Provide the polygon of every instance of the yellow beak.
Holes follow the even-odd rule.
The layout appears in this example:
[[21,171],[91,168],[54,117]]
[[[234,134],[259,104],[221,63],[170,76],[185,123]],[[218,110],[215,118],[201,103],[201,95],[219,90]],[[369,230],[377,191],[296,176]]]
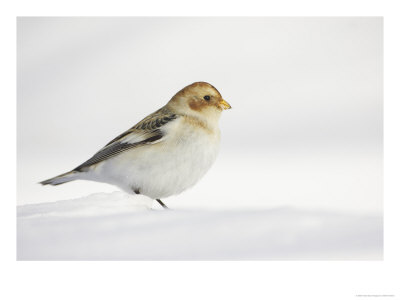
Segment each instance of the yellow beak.
[[227,109],[231,109],[231,105],[223,99],[222,98],[219,102],[219,106],[220,108],[225,110]]

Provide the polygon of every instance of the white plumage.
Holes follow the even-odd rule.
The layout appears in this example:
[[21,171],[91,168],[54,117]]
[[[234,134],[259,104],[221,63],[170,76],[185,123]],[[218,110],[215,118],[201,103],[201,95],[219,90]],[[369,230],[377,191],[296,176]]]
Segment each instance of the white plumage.
[[[90,172],[87,172],[87,179],[99,181],[113,184],[128,192],[137,191],[154,199],[168,197],[172,195],[180,193],[195,184],[209,169],[216,159],[219,147],[219,132],[211,133],[199,129],[189,124],[183,125],[184,120],[179,120],[167,127],[174,127],[174,134],[167,135],[162,142],[139,148],[132,151],[127,151],[101,163]],[[167,132],[171,128],[166,128]]]
[[220,141],[220,134],[218,123],[222,110],[230,108],[230,106],[213,86],[204,82],[197,82],[186,87],[177,93],[164,107],[147,117],[127,131],[109,143],[90,159],[70,172],[58,176],[40,183],[55,185],[78,179],[97,181],[115,185],[129,193],[138,193],[148,196],[153,199],[165,198],[180,193],[196,184],[210,168],[217,157]]

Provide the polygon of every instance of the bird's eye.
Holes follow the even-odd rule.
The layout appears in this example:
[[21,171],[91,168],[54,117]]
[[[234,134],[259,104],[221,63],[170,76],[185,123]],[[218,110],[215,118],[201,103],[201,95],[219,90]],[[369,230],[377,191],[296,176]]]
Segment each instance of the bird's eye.
[[207,95],[203,97],[204,100],[209,101],[210,100],[210,96],[208,95]]

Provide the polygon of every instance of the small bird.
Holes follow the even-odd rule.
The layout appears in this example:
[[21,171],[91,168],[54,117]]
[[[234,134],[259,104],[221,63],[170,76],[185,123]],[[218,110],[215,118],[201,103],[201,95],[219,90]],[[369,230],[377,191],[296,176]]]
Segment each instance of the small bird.
[[205,174],[213,164],[218,153],[220,141],[220,132],[218,123],[222,110],[231,108],[230,104],[224,100],[218,90],[208,82],[196,82],[187,86],[174,95],[168,103],[108,143],[92,157],[71,171],[41,182],[42,185],[57,185],[76,180],[88,180],[112,184],[128,193],[145,195],[156,201],[164,208],[168,208],[160,199],[181,193],[196,184]]

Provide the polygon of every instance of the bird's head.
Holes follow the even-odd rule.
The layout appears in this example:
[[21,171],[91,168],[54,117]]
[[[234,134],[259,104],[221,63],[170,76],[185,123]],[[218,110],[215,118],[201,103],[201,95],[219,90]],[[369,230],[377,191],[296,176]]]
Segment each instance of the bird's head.
[[211,118],[215,117],[219,118],[220,114],[223,110],[231,108],[230,104],[224,100],[218,90],[210,84],[206,82],[196,82],[187,86],[178,92],[170,101],[168,105],[172,107],[177,111],[183,114],[188,115],[206,118]]

